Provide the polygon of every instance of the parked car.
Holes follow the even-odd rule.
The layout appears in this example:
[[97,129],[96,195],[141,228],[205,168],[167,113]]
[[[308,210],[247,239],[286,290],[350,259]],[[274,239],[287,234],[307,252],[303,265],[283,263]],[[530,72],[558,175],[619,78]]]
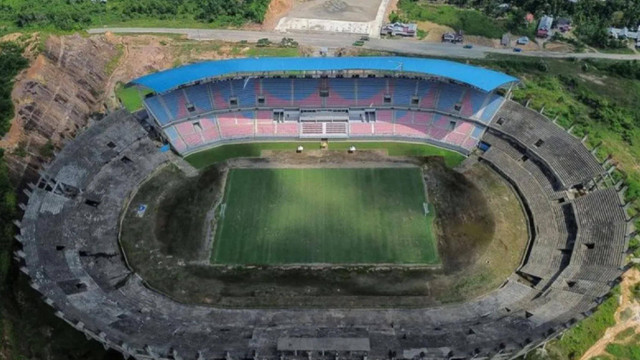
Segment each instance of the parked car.
[[473,47],[473,45],[471,44],[465,44],[463,47],[463,48],[468,49],[474,48]]
[[513,51],[516,52],[522,52],[522,49],[520,48],[514,48]]

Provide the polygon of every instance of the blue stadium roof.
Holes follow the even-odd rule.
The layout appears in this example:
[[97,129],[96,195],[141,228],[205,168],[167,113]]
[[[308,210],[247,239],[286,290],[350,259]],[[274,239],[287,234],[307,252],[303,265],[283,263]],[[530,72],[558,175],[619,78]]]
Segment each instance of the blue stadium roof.
[[131,84],[146,87],[158,93],[162,93],[188,83],[238,73],[253,73],[295,71],[367,70],[378,71],[392,71],[420,73],[447,78],[473,86],[488,92],[509,83],[518,81],[518,79],[503,73],[478,67],[450,61],[432,59],[399,57],[338,57],[326,58],[316,57],[314,58],[247,58],[200,62],[143,76],[132,81]]

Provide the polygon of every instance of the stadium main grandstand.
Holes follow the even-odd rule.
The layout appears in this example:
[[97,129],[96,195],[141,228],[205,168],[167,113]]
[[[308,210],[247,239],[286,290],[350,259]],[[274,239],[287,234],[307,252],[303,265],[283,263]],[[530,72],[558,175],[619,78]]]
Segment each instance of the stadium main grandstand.
[[477,145],[487,125],[498,110],[504,99],[494,91],[516,82],[515,78],[500,73],[446,61],[393,57],[374,57],[370,58],[299,58],[239,59],[199,63],[140,78],[132,83],[153,90],[156,94],[145,99],[145,106],[176,152],[184,155],[230,141],[303,138],[352,139],[403,139],[428,142],[467,154]]
[[[136,359],[384,359],[509,359],[520,356],[556,337],[590,313],[603,301],[623,272],[628,241],[634,234],[620,197],[625,185],[605,186],[608,173],[580,141],[540,114],[508,99],[509,87],[518,80],[503,73],[447,61],[393,57],[357,58],[243,59],[206,62],[151,74],[131,82],[154,91],[143,101],[153,125],[175,152],[160,151],[162,145],[134,117],[123,110],[111,114],[71,141],[43,171],[39,182],[32,185],[19,233],[21,270],[31,278],[31,284],[62,319],[91,338]],[[529,244],[520,265],[499,288],[471,301],[435,307],[369,309],[356,305],[349,308],[229,308],[181,303],[151,288],[129,263],[119,244],[123,210],[142,183],[164,164],[181,161],[180,157],[224,144],[289,139],[370,140],[405,141],[437,145],[470,157],[466,161],[487,163],[512,185],[519,197],[528,223]]]

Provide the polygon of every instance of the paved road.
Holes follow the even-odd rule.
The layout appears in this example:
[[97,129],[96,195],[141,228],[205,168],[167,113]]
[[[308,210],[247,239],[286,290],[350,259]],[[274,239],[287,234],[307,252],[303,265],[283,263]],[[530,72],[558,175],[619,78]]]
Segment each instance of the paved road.
[[[465,49],[460,45],[441,43],[431,43],[419,41],[412,39],[371,39],[362,47],[372,50],[378,50],[410,54],[443,57],[466,58],[483,58],[488,54],[499,54],[534,57],[557,58],[564,58],[628,60],[640,60],[640,54],[577,53],[568,53],[541,51],[529,51],[515,54],[511,49],[499,49],[474,45],[473,49]],[[289,33],[260,31],[238,30],[209,29],[171,28],[128,28],[106,27],[89,29],[87,33],[96,34],[107,32],[120,33],[161,33],[182,34],[193,40],[223,40],[233,42],[244,40],[254,42],[261,38],[267,38],[278,43],[283,36],[291,37],[303,45],[328,48],[347,47],[360,37],[359,35],[346,34],[314,33]]]

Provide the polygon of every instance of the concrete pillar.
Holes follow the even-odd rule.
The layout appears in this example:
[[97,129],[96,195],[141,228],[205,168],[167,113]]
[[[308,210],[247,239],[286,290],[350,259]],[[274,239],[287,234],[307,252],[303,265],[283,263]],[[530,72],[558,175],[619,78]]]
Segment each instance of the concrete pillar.
[[13,224],[17,227],[20,228],[21,226],[21,222],[18,220],[13,220]]
[[177,350],[173,349],[172,354],[174,359],[177,360],[183,360],[183,358],[178,354]]
[[159,354],[157,354],[157,352],[148,345],[147,344],[144,348],[144,351],[146,351],[148,355],[154,359],[159,359]]
[[624,195],[624,194],[627,190],[628,189],[628,185],[624,185],[621,189],[618,190],[618,194],[620,195]]
[[[33,281],[30,281],[29,284],[30,287],[35,290],[38,291],[40,290],[40,285]],[[22,267],[21,269],[20,267],[20,270],[24,272]]]
[[566,131],[570,134],[571,134],[573,129],[575,128],[575,125],[571,125],[569,129]]
[[600,187],[601,187],[605,179],[605,177],[601,174],[600,174],[597,179],[596,181],[596,185]]
[[23,203],[21,203],[18,205],[19,207],[22,211],[26,211],[27,206]]
[[131,358],[131,357],[134,352],[134,351],[130,346],[128,343],[123,342],[120,346],[125,355],[125,358]]
[[539,113],[542,114],[543,114],[545,108],[544,104],[543,106],[540,110]]
[[628,239],[629,240],[633,239],[633,238],[639,234],[640,234],[640,230],[637,229],[635,230],[629,234],[627,235]]
[[618,190],[619,190],[622,185],[624,184],[624,180],[622,179],[618,181],[614,186],[615,189]]
[[558,116],[557,114],[552,121],[554,124],[557,124]]
[[24,194],[28,197],[30,197],[32,193],[31,191],[25,188],[26,189],[23,189]]
[[627,223],[632,223],[639,219],[640,219],[640,213],[638,213],[636,214],[627,220]]
[[632,206],[634,201],[632,200],[630,201],[629,201],[623,205],[623,209],[624,211],[628,211],[631,206]]
[[601,166],[605,167],[612,162],[612,159],[610,153],[605,160],[601,163]]
[[588,137],[588,134],[585,134],[583,138],[582,137],[581,141],[583,144],[587,141]]
[[28,187],[33,190],[36,186],[34,183],[30,182],[27,184]]
[[16,234],[14,237],[18,242],[23,243],[24,243],[24,239],[23,238],[20,234]]
[[616,165],[612,165],[608,170],[607,168],[607,173],[610,174],[611,174],[615,171],[616,167]]
[[205,360],[204,355],[203,357],[202,351],[198,351],[198,353],[197,360]]
[[225,352],[225,359],[228,360],[232,360],[232,357],[231,357],[229,352]]
[[526,104],[525,102],[525,107],[527,107],[528,108],[530,103],[530,99],[527,99]]

